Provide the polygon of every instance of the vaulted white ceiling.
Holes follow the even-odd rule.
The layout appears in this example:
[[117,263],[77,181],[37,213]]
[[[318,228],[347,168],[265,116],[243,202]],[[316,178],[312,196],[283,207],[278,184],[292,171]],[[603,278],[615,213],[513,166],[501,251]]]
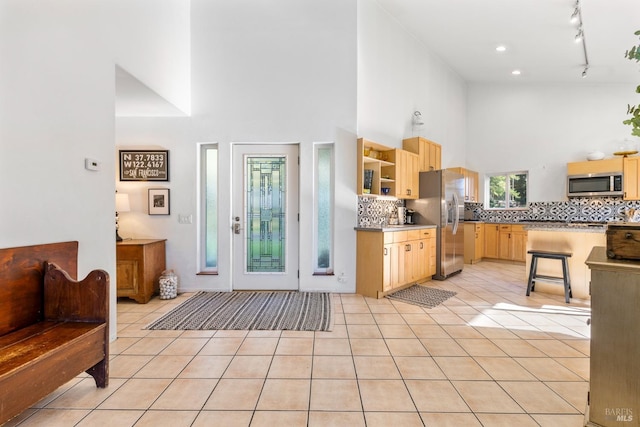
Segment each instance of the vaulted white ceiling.
[[[573,41],[578,28],[569,22],[576,0],[377,0],[381,6],[468,82],[504,82],[511,81],[557,83],[579,82],[610,83],[640,82],[640,65],[624,58],[625,51],[640,40],[633,32],[640,30],[640,0],[580,0],[588,58],[590,65],[586,79],[581,78],[585,63],[582,45]],[[502,53],[497,53],[494,47],[503,43],[508,49]],[[510,73],[516,68],[523,73],[516,77]]]

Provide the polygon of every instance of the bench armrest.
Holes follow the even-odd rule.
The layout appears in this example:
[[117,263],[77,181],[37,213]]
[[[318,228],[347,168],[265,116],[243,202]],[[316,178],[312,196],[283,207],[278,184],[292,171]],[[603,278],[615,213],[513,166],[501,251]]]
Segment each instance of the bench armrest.
[[107,322],[109,311],[109,274],[102,270],[92,270],[83,281],[75,281],[63,270],[53,263],[45,262],[44,292],[44,320],[63,321]]

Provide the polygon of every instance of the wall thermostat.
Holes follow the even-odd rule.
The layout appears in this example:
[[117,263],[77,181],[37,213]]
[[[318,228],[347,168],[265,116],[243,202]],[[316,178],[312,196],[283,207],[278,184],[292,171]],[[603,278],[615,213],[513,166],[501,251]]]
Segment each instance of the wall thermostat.
[[93,171],[99,171],[100,169],[100,164],[97,160],[88,158],[85,158],[85,169]]

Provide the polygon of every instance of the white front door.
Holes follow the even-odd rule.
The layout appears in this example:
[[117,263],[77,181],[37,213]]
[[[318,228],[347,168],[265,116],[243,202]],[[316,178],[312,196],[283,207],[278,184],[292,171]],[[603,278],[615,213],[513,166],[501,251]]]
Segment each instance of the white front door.
[[232,197],[233,269],[232,286],[233,290],[298,290],[298,237],[299,233],[298,210],[298,144],[273,144],[255,145],[233,144]]

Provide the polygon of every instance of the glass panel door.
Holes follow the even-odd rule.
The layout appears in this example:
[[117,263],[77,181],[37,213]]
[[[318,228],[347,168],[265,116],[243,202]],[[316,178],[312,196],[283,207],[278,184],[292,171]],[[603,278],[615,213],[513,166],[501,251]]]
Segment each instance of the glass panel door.
[[235,144],[233,148],[232,219],[233,247],[233,268],[232,289],[274,290],[298,289],[298,146],[294,144],[275,144],[253,145]]

